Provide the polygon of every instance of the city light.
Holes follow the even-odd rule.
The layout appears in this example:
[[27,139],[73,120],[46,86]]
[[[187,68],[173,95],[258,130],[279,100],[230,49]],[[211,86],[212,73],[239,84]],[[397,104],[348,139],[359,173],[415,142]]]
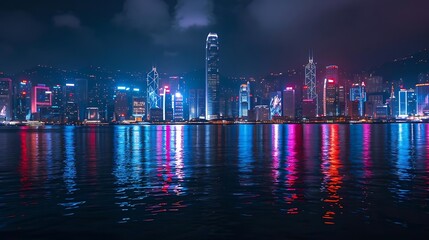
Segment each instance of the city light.
[[74,87],[76,85],[72,83],[66,83],[66,86],[69,87]]

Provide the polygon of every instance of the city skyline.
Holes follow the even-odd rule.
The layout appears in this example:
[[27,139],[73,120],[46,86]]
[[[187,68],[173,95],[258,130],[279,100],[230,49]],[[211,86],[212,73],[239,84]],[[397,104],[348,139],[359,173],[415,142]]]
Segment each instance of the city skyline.
[[[34,2],[22,0],[0,2],[2,13],[0,20],[0,29],[4,33],[0,38],[0,58],[9,60],[0,63],[0,71],[11,73],[39,64],[63,67],[79,68],[89,65],[99,65],[114,69],[123,69],[129,71],[139,71],[145,66],[156,65],[167,72],[181,72],[204,68],[204,50],[201,41],[210,32],[216,32],[222,36],[220,44],[222,46],[220,70],[227,75],[257,75],[266,72],[281,72],[289,68],[297,68],[308,58],[302,54],[312,48],[320,65],[338,64],[347,71],[365,70],[382,64],[387,61],[427,48],[428,33],[422,23],[429,21],[428,17],[424,10],[428,7],[427,1],[417,0],[412,3],[395,3],[384,1],[357,1],[353,0],[341,1],[330,0],[323,3],[268,0],[231,1],[155,0],[138,1],[134,0],[118,0],[103,4],[102,10],[97,2],[85,3],[76,7],[72,1],[53,2],[49,1]],[[97,17],[92,16],[93,12],[97,12]]]

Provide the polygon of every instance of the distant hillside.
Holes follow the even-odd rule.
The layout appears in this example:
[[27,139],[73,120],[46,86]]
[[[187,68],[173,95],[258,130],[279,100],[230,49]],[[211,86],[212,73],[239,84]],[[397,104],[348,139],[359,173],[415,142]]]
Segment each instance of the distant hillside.
[[402,79],[405,85],[412,85],[418,82],[418,77],[420,73],[429,73],[429,51],[427,48],[416,53],[402,58],[398,58],[392,61],[385,63],[379,67],[374,68],[370,71],[376,75],[380,75],[385,79],[391,81],[396,81]]

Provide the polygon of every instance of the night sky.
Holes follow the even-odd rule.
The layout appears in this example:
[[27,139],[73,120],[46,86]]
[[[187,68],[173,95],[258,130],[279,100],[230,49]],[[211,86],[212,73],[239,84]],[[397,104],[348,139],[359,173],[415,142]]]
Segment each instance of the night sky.
[[69,0],[1,0],[0,5],[0,71],[14,72],[40,64],[69,68],[77,68],[92,65],[135,71],[147,71],[153,63],[163,72],[180,73],[204,68],[204,52],[206,35],[211,31],[219,33],[221,48],[221,72],[231,76],[260,74],[300,67],[307,62],[308,49],[313,48],[318,65],[336,64],[349,71],[363,70],[428,47],[429,43],[429,1],[425,0],[263,0],[111,0],[107,1]]

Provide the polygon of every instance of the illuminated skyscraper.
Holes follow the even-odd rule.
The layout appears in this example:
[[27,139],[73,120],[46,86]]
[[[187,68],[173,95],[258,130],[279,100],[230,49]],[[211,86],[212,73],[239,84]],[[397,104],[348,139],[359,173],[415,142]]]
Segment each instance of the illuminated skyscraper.
[[334,65],[331,65],[326,67],[326,74],[324,82],[323,93],[323,115],[326,116],[337,116],[338,114],[338,102],[337,97],[338,75],[338,66]]
[[173,105],[174,111],[174,121],[183,121],[184,119],[184,111],[183,96],[180,92],[176,92],[173,97],[174,107]]
[[143,98],[139,88],[133,88],[132,93],[132,115],[136,121],[141,122],[146,114],[146,102],[144,96]]
[[282,112],[283,116],[291,119],[295,119],[296,113],[295,94],[295,89],[292,87],[288,87],[283,91],[282,102],[282,106],[283,110]]
[[147,75],[147,109],[149,113],[149,119],[150,117],[150,113],[151,109],[161,108],[160,107],[161,103],[160,102],[161,99],[159,93],[159,76],[156,67],[152,67],[152,69]]
[[219,94],[219,46],[218,35],[215,33],[209,33],[206,40],[206,97],[205,95],[206,103],[206,120],[216,119],[220,117]]
[[305,81],[304,86],[303,101],[305,102],[305,106],[303,114],[306,117],[314,117],[319,114],[319,107],[316,80],[316,66],[313,59],[313,55],[311,54],[310,54],[308,63],[305,67]]
[[118,86],[116,89],[114,97],[114,109],[115,117],[116,121],[119,121],[128,120],[130,116],[131,101],[130,88],[128,87],[122,86]]
[[428,117],[429,117],[429,83],[419,83],[421,84],[416,84],[417,107],[417,114],[421,116]]
[[9,78],[0,78],[0,120],[8,120],[8,121],[12,119],[12,80]]
[[18,87],[17,85],[16,97],[15,118],[17,120],[30,120],[31,116],[31,82],[27,80],[20,80]]
[[248,117],[248,112],[250,109],[250,86],[249,81],[247,84],[243,84],[240,86],[239,97],[239,117]]
[[407,117],[410,115],[415,115],[417,111],[416,95],[414,89],[401,89],[398,93],[398,117]]
[[59,123],[62,123],[64,118],[64,94],[63,89],[61,85],[54,85],[52,88],[52,103],[50,113],[50,117],[51,121]]
[[189,119],[195,119],[204,118],[205,116],[205,93],[204,89],[190,89],[189,92]]
[[76,87],[74,83],[67,83],[65,87],[64,88],[64,113],[65,119],[64,117],[65,122],[73,123],[78,121],[78,105],[77,100]]
[[349,111],[349,115],[353,117],[363,117],[365,113],[364,108],[366,100],[366,94],[365,85],[362,81],[362,84],[353,84],[351,88],[350,89],[350,94],[351,108]]
[[32,119],[35,120],[44,120],[45,114],[46,114],[46,110],[51,107],[52,103],[52,93],[50,90],[50,88],[43,84],[38,84],[38,85],[32,87],[31,102],[31,107]]

